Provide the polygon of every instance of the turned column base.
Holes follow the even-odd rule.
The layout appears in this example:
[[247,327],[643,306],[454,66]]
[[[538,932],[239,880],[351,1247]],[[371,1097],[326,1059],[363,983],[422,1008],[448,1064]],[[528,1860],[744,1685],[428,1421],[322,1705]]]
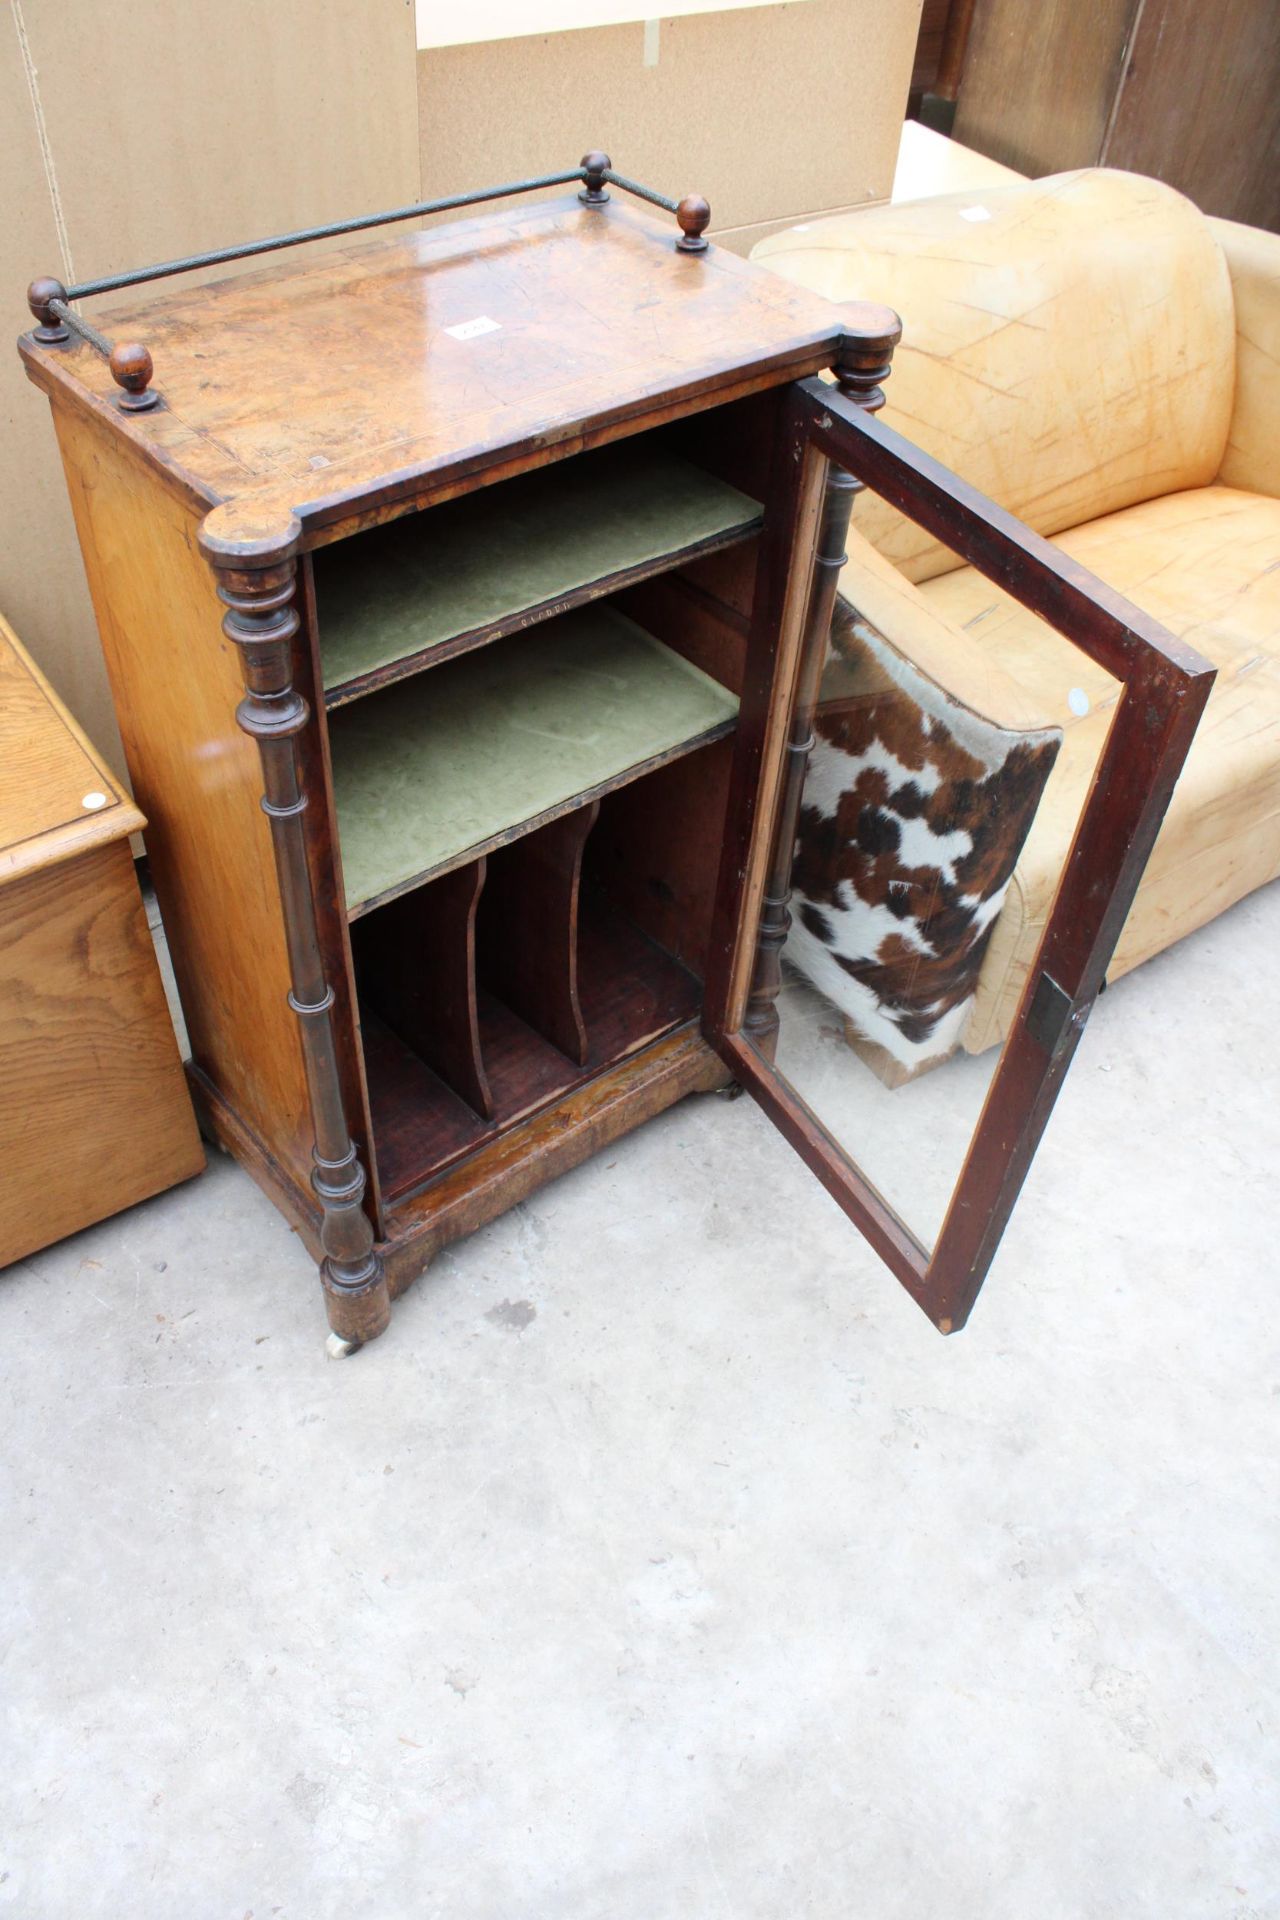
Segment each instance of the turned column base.
[[388,1286],[379,1261],[374,1277],[363,1287],[344,1285],[334,1279],[327,1260],[321,1267],[320,1272],[330,1333],[326,1345],[331,1357],[343,1357],[380,1336],[389,1326],[391,1306]]

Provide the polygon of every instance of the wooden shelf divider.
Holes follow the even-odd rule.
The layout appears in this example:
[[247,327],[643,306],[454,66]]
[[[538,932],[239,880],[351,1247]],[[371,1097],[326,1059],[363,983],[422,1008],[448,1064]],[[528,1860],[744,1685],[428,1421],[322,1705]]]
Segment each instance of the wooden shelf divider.
[[476,996],[479,1042],[492,1095],[492,1116],[484,1119],[445,1082],[399,1032],[380,1019],[362,989],[362,1024],[375,1148],[382,1190],[390,1206],[400,1205],[477,1148],[672,1031],[697,1019],[702,999],[699,980],[590,890],[582,903],[578,927],[580,1008],[588,1043],[586,1058],[576,1063],[497,996],[480,986]]
[[662,447],[631,440],[566,460],[361,534],[316,553],[313,560],[326,706],[333,709],[449,658],[753,535],[762,524],[761,506],[743,492]]
[[494,850],[733,729],[739,703],[724,687],[611,607],[591,604],[546,623],[533,634],[498,642],[331,716],[330,741],[348,917],[354,918],[412,888]]
[[583,1017],[578,990],[578,932],[579,902],[584,846],[600,812],[597,800],[502,848],[490,858],[477,947],[479,980],[579,1067],[589,1058],[589,1038]]
[[354,929],[354,950],[364,1001],[384,1024],[483,1122],[493,1119],[494,1103],[482,1054],[477,1011],[475,936],[477,906],[486,878],[484,859],[454,869],[430,887],[419,889],[390,903],[376,920]]

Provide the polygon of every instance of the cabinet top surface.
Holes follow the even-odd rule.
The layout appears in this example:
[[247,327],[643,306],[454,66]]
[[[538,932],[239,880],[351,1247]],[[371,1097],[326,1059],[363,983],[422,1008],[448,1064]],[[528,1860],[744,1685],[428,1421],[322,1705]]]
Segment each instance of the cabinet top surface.
[[587,208],[573,195],[319,255],[303,263],[285,256],[266,268],[89,315],[117,341],[140,339],[152,352],[160,404],[146,413],[122,414],[105,360],[81,342],[44,348],[25,335],[20,348],[37,384],[91,409],[171,475],[197,505],[233,504],[219,519],[264,531],[293,513],[311,530],[510,459],[592,442],[664,408],[816,371],[828,362],[841,330],[835,307],[714,245],[701,255],[679,253],[675,225],[613,199],[603,208]]
[[6,622],[0,616],[0,884],[128,834],[144,824],[143,818],[83,735]]

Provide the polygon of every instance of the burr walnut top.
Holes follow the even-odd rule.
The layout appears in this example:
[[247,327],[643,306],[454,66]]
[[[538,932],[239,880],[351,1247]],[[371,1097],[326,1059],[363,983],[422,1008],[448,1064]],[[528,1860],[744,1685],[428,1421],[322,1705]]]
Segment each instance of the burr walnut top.
[[152,354],[161,404],[148,414],[122,414],[107,363],[83,342],[44,346],[27,334],[19,344],[31,377],[57,400],[91,413],[145,454],[198,509],[216,508],[219,539],[267,544],[293,519],[308,546],[459,489],[484,468],[510,470],[608,439],[660,417],[828,366],[841,333],[841,310],[714,245],[699,255],[676,250],[671,223],[614,198],[602,207],[585,206],[573,195],[300,259],[281,255],[270,266],[199,286],[151,287],[127,306],[103,306],[92,317],[118,341],[140,340]]

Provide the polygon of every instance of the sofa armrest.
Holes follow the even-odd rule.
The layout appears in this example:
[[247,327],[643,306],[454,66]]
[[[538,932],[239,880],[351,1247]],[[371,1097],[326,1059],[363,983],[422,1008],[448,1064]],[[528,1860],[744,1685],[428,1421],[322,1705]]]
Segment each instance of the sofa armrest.
[[982,961],[1061,740],[1016,682],[852,530],[815,722],[815,741],[801,807],[787,957],[844,1013],[848,1037],[884,1080],[894,1085],[938,1061],[959,1044],[972,1007]]
[[1236,389],[1227,447],[1218,478],[1220,484],[1280,497],[1280,235],[1214,217],[1208,223],[1227,260],[1235,305],[1237,337]]

